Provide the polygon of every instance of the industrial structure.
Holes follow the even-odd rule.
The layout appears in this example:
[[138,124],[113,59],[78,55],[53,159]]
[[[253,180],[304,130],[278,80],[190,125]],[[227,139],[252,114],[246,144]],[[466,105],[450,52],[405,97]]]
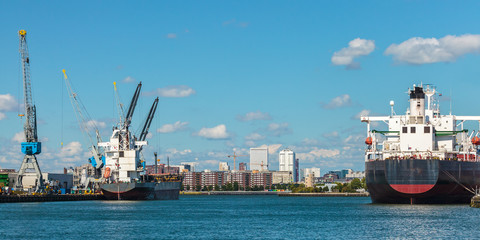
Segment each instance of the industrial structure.
[[43,187],[44,185],[42,173],[37,160],[36,155],[41,153],[41,142],[38,141],[37,128],[36,107],[33,101],[30,74],[30,60],[29,56],[25,30],[19,30],[20,45],[19,50],[21,58],[24,93],[24,105],[25,113],[20,115],[25,117],[24,129],[25,141],[21,143],[21,150],[25,155],[18,173],[16,184],[16,188],[23,189],[23,177],[26,176],[29,170],[33,170],[36,176],[35,190],[36,192],[43,191]]
[[236,171],[236,158],[239,157],[244,157],[249,155],[236,155],[235,150],[233,154],[234,155],[229,155],[226,157],[233,158],[234,160],[233,164],[234,166],[234,171]]
[[[67,76],[65,69],[61,70],[63,71],[66,86],[72,106],[74,110],[80,129],[87,138],[90,144],[89,150],[90,149],[92,156],[89,160],[91,164],[95,169],[95,174],[91,175],[98,179],[101,175],[102,167],[104,166],[105,160],[104,154],[102,149],[98,147],[98,143],[103,142],[100,135],[98,128],[88,113],[79,96],[77,92],[73,89],[72,85]],[[92,129],[95,133],[95,141],[92,135]]]

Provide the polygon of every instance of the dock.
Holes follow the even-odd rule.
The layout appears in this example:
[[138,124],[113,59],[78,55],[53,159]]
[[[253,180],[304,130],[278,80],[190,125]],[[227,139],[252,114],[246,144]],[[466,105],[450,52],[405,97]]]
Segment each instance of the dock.
[[35,195],[28,195],[22,194],[24,195],[0,195],[0,203],[23,202],[40,202],[63,201],[78,201],[99,200],[105,200],[104,196],[101,194],[57,194]]
[[368,192],[362,193],[289,193],[281,192],[283,193],[278,193],[278,196],[281,197],[368,197],[369,195],[369,193]]

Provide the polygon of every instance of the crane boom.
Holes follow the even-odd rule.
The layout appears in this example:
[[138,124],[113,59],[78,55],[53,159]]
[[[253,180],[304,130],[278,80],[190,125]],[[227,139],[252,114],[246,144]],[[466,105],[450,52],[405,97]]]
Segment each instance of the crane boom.
[[138,99],[140,94],[141,86],[142,88],[142,83],[140,82],[137,86],[136,90],[133,97],[132,98],[129,108],[125,117],[125,121],[124,123],[125,127],[128,127],[131,123],[132,118]]
[[20,39],[20,43],[19,50],[21,57],[22,70],[24,91],[24,100],[25,114],[26,120],[24,126],[24,130],[26,142],[37,142],[38,138],[37,134],[36,119],[36,109],[32,99],[31,83],[30,78],[30,64],[29,59],[28,48],[26,38],[26,30],[20,30],[19,33]]
[[226,156],[230,158],[233,157],[234,161],[234,171],[236,171],[236,158],[238,157],[242,157],[247,156],[249,155],[236,155],[235,150],[233,155],[230,155]]
[[[90,143],[90,150],[93,156],[93,157],[89,159],[91,163],[95,168],[100,169],[103,167],[104,158],[103,153],[97,146],[99,142],[103,142],[99,133],[99,131],[95,123],[90,116],[85,107],[78,94],[74,91],[70,81],[67,76],[65,69],[62,70],[64,76],[65,82],[72,106],[74,108],[76,117],[78,121],[79,126],[82,131],[87,137]],[[91,133],[91,129],[95,131],[95,141],[94,141]]]
[[23,176],[26,175],[27,170],[34,170],[36,177],[35,191],[39,192],[43,190],[43,177],[35,155],[41,153],[41,142],[38,141],[37,130],[36,111],[36,107],[33,103],[30,75],[30,63],[26,38],[26,30],[19,30],[19,49],[21,60],[24,91],[25,118],[24,128],[25,140],[27,141],[21,143],[21,147],[22,151],[25,155],[19,170],[16,183],[16,188],[23,188]]
[[146,120],[139,138],[139,141],[143,141],[145,140],[149,130],[149,128],[154,117],[158,103],[159,99],[158,96],[154,101],[154,102],[149,112]]

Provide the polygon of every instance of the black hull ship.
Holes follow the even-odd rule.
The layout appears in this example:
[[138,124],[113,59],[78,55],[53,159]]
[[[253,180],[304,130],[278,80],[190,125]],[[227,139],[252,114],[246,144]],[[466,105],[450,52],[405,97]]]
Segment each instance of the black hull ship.
[[[367,187],[373,203],[404,204],[450,204],[469,203],[480,184],[480,161],[478,147],[480,139],[474,131],[470,132],[462,127],[465,121],[480,121],[480,116],[467,116],[441,115],[435,98],[436,92],[434,88],[429,85],[425,87],[419,86],[409,90],[410,100],[410,106],[405,115],[396,115],[393,109],[394,104],[391,100],[391,115],[385,117],[371,116],[362,116],[361,120],[368,124],[367,138],[365,142],[367,146],[365,153],[365,174]],[[388,125],[388,130],[370,130],[370,124],[375,121],[382,121]],[[425,96],[428,102],[426,107]]]
[[373,203],[414,204],[437,204],[460,203],[469,203],[474,194],[472,192],[480,183],[480,163],[476,162],[448,161],[444,161],[433,159],[404,159],[400,160],[385,160],[371,161],[366,163],[366,183]]
[[130,183],[122,183],[100,184],[104,197],[108,200],[179,200],[179,193],[181,182],[141,182],[139,183],[134,182]]

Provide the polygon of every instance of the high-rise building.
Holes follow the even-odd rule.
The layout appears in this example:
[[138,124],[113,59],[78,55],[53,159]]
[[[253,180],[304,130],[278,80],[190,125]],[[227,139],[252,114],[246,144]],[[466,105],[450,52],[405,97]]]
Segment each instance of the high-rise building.
[[227,162],[219,162],[219,171],[228,171],[230,170]]
[[267,171],[268,169],[268,148],[266,147],[261,147],[259,148],[250,148],[250,170]]
[[294,182],[298,182],[298,159],[296,159],[295,154],[293,151],[287,148],[279,152],[279,171],[288,171],[292,173],[292,177],[293,177],[292,181]]
[[240,163],[239,164],[239,171],[246,171],[247,169],[247,163],[243,162],[242,162]]
[[302,169],[301,173],[300,180],[304,181],[307,176],[314,174],[312,175],[316,178],[321,177],[320,172],[320,168],[319,168],[311,167],[313,168],[308,168]]

